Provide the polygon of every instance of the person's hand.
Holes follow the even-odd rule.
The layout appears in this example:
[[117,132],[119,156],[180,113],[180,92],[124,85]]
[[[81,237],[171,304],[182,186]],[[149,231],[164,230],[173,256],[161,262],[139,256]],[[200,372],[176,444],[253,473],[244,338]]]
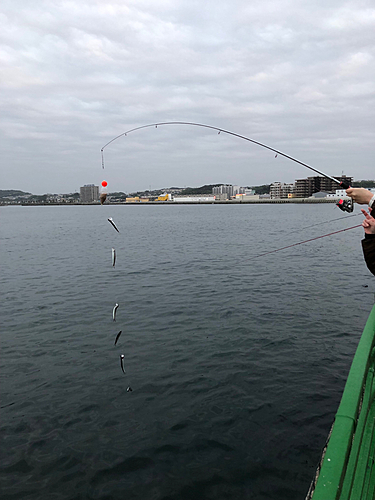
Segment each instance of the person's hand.
[[364,222],[363,220],[362,225],[366,234],[375,234],[375,220],[371,215],[371,209],[369,209],[369,214],[366,210],[362,209],[361,210],[362,212],[365,217]]
[[349,188],[346,190],[346,194],[353,199],[353,201],[359,204],[368,204],[372,198],[373,194],[368,189],[362,188]]

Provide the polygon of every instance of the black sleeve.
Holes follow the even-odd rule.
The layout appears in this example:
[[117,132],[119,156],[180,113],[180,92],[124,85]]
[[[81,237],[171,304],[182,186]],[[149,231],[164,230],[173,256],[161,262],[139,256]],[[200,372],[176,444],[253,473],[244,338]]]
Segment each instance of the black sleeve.
[[367,266],[371,273],[375,275],[375,239],[374,235],[366,235],[365,239],[362,240],[362,245],[364,256],[366,263]]

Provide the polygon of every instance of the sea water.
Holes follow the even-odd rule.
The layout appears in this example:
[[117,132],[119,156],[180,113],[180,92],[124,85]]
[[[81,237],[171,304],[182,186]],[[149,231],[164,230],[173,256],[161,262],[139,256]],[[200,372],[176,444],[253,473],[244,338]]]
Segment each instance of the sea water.
[[[346,217],[333,204],[311,205],[238,205],[67,206],[5,207],[0,208],[1,296],[1,499],[114,499],[201,499],[304,499],[336,412],[355,350],[374,299],[374,279],[364,264],[360,243],[364,231],[358,228],[257,258],[258,254],[361,223],[361,217]],[[116,249],[116,266],[112,268],[111,247]],[[115,323],[112,318],[112,308],[119,303]],[[111,216],[121,233],[108,223]],[[123,330],[116,347],[114,342],[119,330]],[[125,374],[119,364],[123,353]]]

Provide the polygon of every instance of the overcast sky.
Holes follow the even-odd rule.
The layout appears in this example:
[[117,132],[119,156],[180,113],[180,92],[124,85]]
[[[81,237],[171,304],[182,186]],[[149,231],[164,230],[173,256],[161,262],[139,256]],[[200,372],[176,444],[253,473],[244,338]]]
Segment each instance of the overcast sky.
[[197,122],[229,130],[264,143],[331,175],[348,174],[357,179],[374,179],[375,8],[373,0],[340,1],[332,0],[214,0],[122,0],[100,1],[2,0],[0,8],[0,113],[1,168],[0,189],[19,189],[37,194],[74,192],[82,185],[107,180],[109,191],[130,191],[176,186],[197,186],[219,182],[243,185],[257,185],[276,181],[289,182],[314,174],[302,166],[246,141],[207,129],[179,125],[143,129],[116,140],[105,148],[105,171],[101,167],[100,148],[116,136],[134,127],[165,121]]

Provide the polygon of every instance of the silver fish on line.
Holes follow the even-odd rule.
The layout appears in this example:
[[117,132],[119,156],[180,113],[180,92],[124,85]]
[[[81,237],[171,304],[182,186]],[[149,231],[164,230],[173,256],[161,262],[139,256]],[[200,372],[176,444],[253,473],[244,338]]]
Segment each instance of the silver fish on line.
[[116,321],[116,313],[119,306],[119,305],[120,304],[116,303],[113,309],[113,321]]
[[108,220],[117,232],[119,232],[119,231],[116,225],[111,217],[109,218],[108,219]]
[[112,266],[115,267],[116,257],[116,251],[113,247],[112,249]]
[[120,356],[120,365],[123,372],[125,374],[126,372],[124,368],[124,357],[125,357],[122,353]]
[[114,344],[115,345],[116,345],[118,340],[122,333],[122,331],[119,331],[119,332],[116,337]]

